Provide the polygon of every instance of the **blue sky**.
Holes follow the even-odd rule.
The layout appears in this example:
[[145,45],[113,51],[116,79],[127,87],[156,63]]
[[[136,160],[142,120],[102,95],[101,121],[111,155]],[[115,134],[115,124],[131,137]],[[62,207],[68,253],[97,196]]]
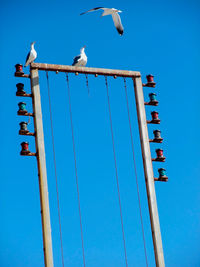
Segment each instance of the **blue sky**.
[[[200,164],[199,151],[200,145],[199,102],[200,40],[199,33],[200,21],[199,16],[200,6],[198,1],[96,1],[27,1],[2,1],[0,13],[1,29],[1,75],[1,152],[0,205],[1,209],[0,232],[0,267],[44,266],[43,257],[39,193],[36,158],[19,156],[21,141],[29,141],[31,151],[35,151],[34,138],[18,136],[19,122],[28,119],[17,116],[18,102],[25,100],[15,96],[17,82],[24,82],[26,91],[30,92],[30,83],[28,79],[17,78],[13,76],[15,63],[24,63],[32,41],[36,41],[35,47],[38,54],[37,62],[70,65],[82,46],[86,44],[86,53],[88,57],[88,67],[97,67],[140,71],[144,82],[146,74],[153,73],[157,84],[156,89],[144,88],[145,100],[150,92],[156,92],[159,103],[158,108],[161,126],[149,126],[149,137],[155,128],[160,129],[164,141],[162,146],[167,163],[154,163],[155,177],[159,167],[166,167],[169,183],[155,183],[166,266],[196,267],[200,265],[200,213],[199,209],[200,197]],[[90,97],[88,94],[84,75],[77,76],[69,74],[76,149],[86,262],[86,266],[125,267],[114,164],[105,83],[103,77],[89,77]],[[55,141],[65,265],[72,267],[82,266],[82,257],[78,208],[66,81],[64,74],[49,73]],[[108,78],[119,178],[128,260],[129,266],[145,266],[145,261],[132,156],[124,89],[122,79]],[[46,78],[44,72],[40,72],[40,81],[44,127],[54,259],[55,266],[62,266],[60,248],[55,180],[54,173],[50,121]],[[132,80],[127,79],[127,83],[135,150],[149,266],[155,265],[141,154]],[[121,16],[124,27],[124,35],[120,37],[113,25],[111,17],[100,18],[100,12],[92,13],[82,16],[78,14],[96,6],[114,7],[123,11]],[[147,119],[155,108],[146,107]],[[30,99],[25,99],[28,110],[32,110]],[[152,157],[158,145],[151,143]],[[28,128],[33,131],[33,120]]]

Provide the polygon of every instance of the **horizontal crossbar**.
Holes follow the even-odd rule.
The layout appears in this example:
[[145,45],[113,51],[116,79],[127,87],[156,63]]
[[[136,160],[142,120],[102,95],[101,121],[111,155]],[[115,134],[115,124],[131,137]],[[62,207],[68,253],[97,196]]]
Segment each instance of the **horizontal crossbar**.
[[48,71],[56,71],[60,72],[77,73],[90,74],[99,75],[112,76],[121,77],[130,77],[132,78],[141,77],[141,76],[140,72],[134,71],[120,70],[110,69],[96,68],[82,67],[78,67],[66,65],[60,65],[41,63],[31,63],[31,69],[45,70]]

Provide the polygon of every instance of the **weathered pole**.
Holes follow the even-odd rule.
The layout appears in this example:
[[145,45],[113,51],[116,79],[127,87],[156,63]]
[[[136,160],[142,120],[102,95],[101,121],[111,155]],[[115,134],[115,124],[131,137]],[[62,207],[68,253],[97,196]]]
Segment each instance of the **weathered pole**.
[[38,169],[39,185],[40,195],[41,213],[42,221],[43,241],[44,257],[45,267],[53,267],[53,261],[52,242],[51,233],[50,216],[49,205],[48,192],[47,177],[46,164],[45,153],[44,140],[43,127],[42,114],[40,94],[39,81],[38,70],[30,68],[31,84],[32,96],[33,104],[34,120],[36,147],[37,159]]
[[140,138],[142,153],[144,169],[147,194],[148,204],[150,216],[151,226],[153,241],[155,258],[157,267],[163,267],[165,266],[161,235],[159,219],[157,205],[155,188],[154,183],[154,178],[152,162],[150,147],[149,142],[148,132],[144,102],[143,88],[142,83],[141,77],[133,78],[136,103],[137,113],[139,128]]

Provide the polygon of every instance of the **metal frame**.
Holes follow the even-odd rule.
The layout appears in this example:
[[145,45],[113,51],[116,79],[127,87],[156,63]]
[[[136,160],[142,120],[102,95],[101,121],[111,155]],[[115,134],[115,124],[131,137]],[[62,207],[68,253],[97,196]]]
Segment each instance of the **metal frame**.
[[39,179],[40,189],[41,207],[42,215],[43,237],[45,261],[45,267],[52,267],[53,265],[52,243],[51,238],[50,217],[49,210],[48,193],[47,182],[46,167],[44,146],[44,142],[42,120],[42,115],[40,99],[39,86],[38,70],[42,70],[60,72],[65,72],[79,74],[79,73],[86,74],[92,74],[96,76],[100,75],[118,77],[128,77],[133,79],[134,83],[134,87],[138,120],[143,161],[146,186],[152,233],[156,266],[161,267],[165,267],[159,220],[156,197],[152,162],[149,141],[147,123],[144,103],[143,88],[140,72],[97,68],[79,67],[60,65],[37,63],[31,63],[30,68],[31,76],[30,74],[32,88],[34,112],[34,116],[36,132],[36,146],[38,155],[37,157],[38,161]]

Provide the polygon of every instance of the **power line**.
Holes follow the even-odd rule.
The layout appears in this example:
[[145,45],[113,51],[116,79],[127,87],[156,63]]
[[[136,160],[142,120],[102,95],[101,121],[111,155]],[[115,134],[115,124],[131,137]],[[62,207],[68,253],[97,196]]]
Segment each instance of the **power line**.
[[75,143],[74,132],[72,116],[71,101],[70,94],[70,90],[68,74],[66,72],[66,76],[68,91],[68,96],[69,106],[70,120],[71,124],[72,140],[73,145],[74,161],[75,166],[76,184],[77,188],[78,204],[79,213],[80,223],[81,236],[82,246],[83,263],[84,267],[85,267],[85,261],[84,244],[83,236],[82,219],[81,213],[80,200],[79,188],[78,181],[77,164],[76,158]]
[[141,204],[140,197],[139,189],[138,178],[136,164],[134,148],[133,137],[131,124],[130,113],[129,107],[128,96],[127,91],[126,78],[124,78],[124,84],[126,99],[127,108],[129,124],[130,133],[131,141],[132,152],[134,167],[136,181],[137,189],[137,193],[139,206],[140,216],[142,231],[143,237],[144,249],[146,262],[146,266],[148,266],[147,253],[146,249],[146,245],[144,231],[143,221],[142,214]]
[[126,267],[128,267],[127,252],[126,247],[125,236],[123,222],[122,210],[121,203],[120,193],[119,186],[118,172],[117,168],[117,164],[115,148],[114,138],[112,122],[111,109],[109,95],[108,87],[107,76],[105,76],[105,80],[107,92],[108,105],[109,109],[109,116],[110,120],[111,134],[112,138],[113,152],[115,165],[116,179],[117,184],[118,196],[120,212],[120,216],[122,229],[123,241],[124,248],[125,258]]
[[54,163],[55,177],[56,183],[57,201],[58,211],[59,223],[59,227],[60,237],[61,247],[62,263],[63,267],[64,267],[64,258],[63,245],[62,238],[61,221],[60,209],[59,198],[58,186],[57,169],[56,164],[55,147],[54,136],[53,127],[52,110],[51,105],[50,88],[49,82],[48,71],[46,71],[47,82],[48,92],[49,107],[50,111],[51,130],[52,139],[53,153]]

